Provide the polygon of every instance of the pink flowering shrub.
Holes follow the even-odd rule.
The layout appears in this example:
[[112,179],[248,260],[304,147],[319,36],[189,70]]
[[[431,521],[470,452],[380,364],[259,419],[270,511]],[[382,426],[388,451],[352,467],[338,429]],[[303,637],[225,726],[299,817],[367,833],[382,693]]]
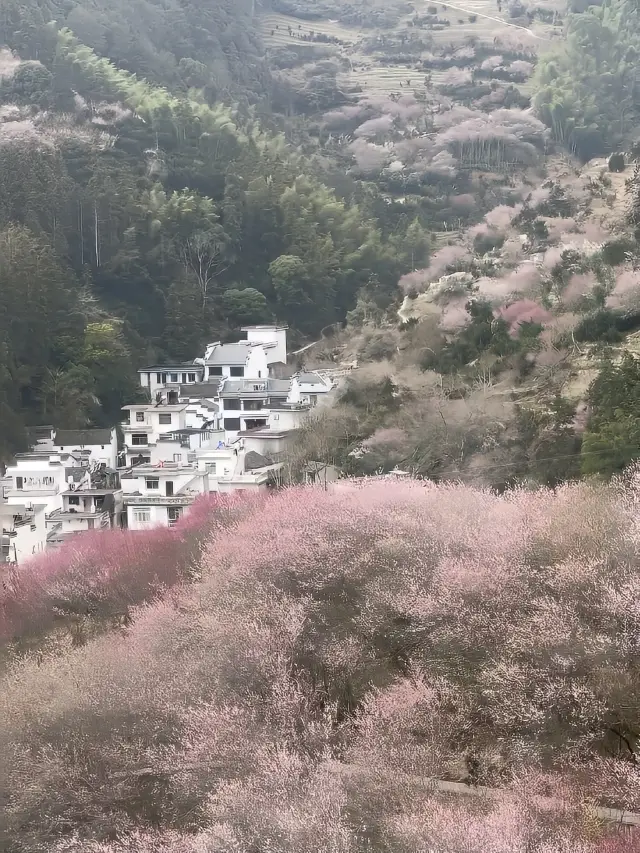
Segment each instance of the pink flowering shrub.
[[[635,758],[640,701],[636,653],[640,631],[638,562],[640,539],[640,475],[635,471],[609,486],[581,484],[550,491],[517,490],[500,495],[463,486],[399,480],[339,481],[331,490],[298,488],[248,501],[218,524],[226,532],[207,536],[197,583],[181,584],[134,610],[124,630],[103,634],[63,655],[23,656],[0,674],[0,799],[0,837],[6,850],[64,853],[174,853],[264,851],[340,853],[393,850],[402,853],[639,853],[636,839],[621,839],[594,809],[597,805],[640,810],[640,785]],[[491,789],[469,797],[452,794],[461,781]]]
[[431,256],[429,268],[411,272],[404,275],[398,280],[398,286],[406,293],[418,293],[426,291],[430,283],[436,281],[442,276],[453,271],[471,256],[469,249],[461,246],[453,246],[445,245]]
[[3,576],[0,591],[0,643],[37,637],[59,626],[66,628],[72,624],[76,629],[72,636],[78,639],[77,629],[84,619],[126,621],[131,607],[151,600],[165,590],[188,579],[197,567],[203,543],[214,531],[223,529],[240,509],[239,501],[200,498],[175,528],[157,528],[145,531],[110,530],[89,533],[8,570]]
[[501,308],[495,313],[508,324],[510,336],[516,338],[519,334],[523,323],[533,323],[543,325],[547,325],[553,319],[553,315],[547,310],[537,303],[529,299],[521,299]]
[[607,298],[606,303],[606,307],[612,309],[632,310],[635,311],[640,303],[640,278],[636,272],[630,269],[623,269],[617,276],[613,290]]

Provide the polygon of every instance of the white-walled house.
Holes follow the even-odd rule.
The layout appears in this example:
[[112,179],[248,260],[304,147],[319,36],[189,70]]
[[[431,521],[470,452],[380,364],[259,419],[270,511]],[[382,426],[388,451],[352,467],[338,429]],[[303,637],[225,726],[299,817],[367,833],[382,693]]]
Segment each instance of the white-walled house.
[[34,451],[16,454],[12,464],[7,467],[5,479],[4,496],[7,503],[14,505],[44,505],[47,514],[62,506],[61,494],[68,489],[69,483],[90,485],[91,481],[88,467],[81,464],[81,456],[64,452]]
[[287,331],[288,327],[285,325],[254,325],[242,327],[242,331],[246,333],[248,342],[256,344],[260,344],[266,349],[267,362],[270,367],[276,364],[287,364]]
[[199,494],[263,490],[277,483],[282,465],[245,450],[241,442],[234,445],[226,444],[223,439],[224,433],[209,434],[209,441],[190,450],[188,462],[179,463],[167,462],[154,465],[146,464],[138,465],[121,474],[121,482],[128,529],[137,530],[158,526],[173,526],[189,509]]
[[280,430],[268,427],[247,431],[242,431],[238,433],[237,439],[242,445],[247,453],[254,452],[274,460],[278,460],[287,448],[293,435],[293,430]]
[[19,504],[0,503],[1,555],[0,562],[7,563],[20,564],[44,551],[47,546],[47,537],[45,505],[34,503],[29,505]]
[[265,378],[269,377],[269,362],[266,348],[260,344],[247,341],[240,341],[235,343],[228,343],[224,344],[217,342],[208,346],[204,358],[207,373],[205,377],[207,381],[213,381],[224,378],[241,378],[246,377]]
[[151,463],[153,450],[157,445],[160,436],[176,430],[186,429],[186,418],[187,404],[170,405],[161,403],[159,404],[143,404],[131,405],[123,407],[126,418],[121,425],[124,437],[124,447],[125,466],[129,467],[135,464]]
[[62,506],[47,515],[48,546],[60,545],[69,536],[93,530],[106,529],[120,525],[123,502],[122,489],[99,489],[84,486],[80,488],[72,487],[62,493]]
[[205,369],[202,363],[193,362],[153,365],[139,369],[140,385],[148,391],[152,400],[156,393],[169,387],[178,387],[182,385],[194,385],[203,381]]
[[186,428],[220,429],[220,407],[218,398],[221,381],[217,380],[212,382],[204,382],[195,386],[181,386],[179,390],[179,402],[188,404],[185,419]]
[[[214,442],[224,441],[224,431],[193,428],[186,428],[182,430],[177,430],[173,432],[160,435],[155,445],[150,448],[150,465],[160,465],[164,463],[185,464],[195,462],[195,452],[203,448],[207,448]],[[137,464],[136,459],[133,464]]]
[[213,342],[207,345],[204,355],[191,361],[149,365],[138,369],[140,384],[148,393],[151,400],[155,400],[157,392],[181,389],[182,397],[186,386],[195,386],[227,377],[240,378],[267,378],[277,366],[285,365],[287,361],[287,327],[283,325],[258,325],[242,327],[247,339],[231,343]]
[[242,440],[229,444],[221,443],[217,446],[203,448],[195,453],[196,461],[199,470],[207,472],[209,484],[209,492],[222,494],[243,491],[259,491],[264,490],[278,482],[282,465],[262,456],[255,452],[247,450]]
[[192,464],[165,463],[164,465],[154,465],[143,464],[121,474],[121,480],[128,529],[139,530],[157,526],[174,526],[193,503],[198,495],[209,493],[208,474]]
[[234,439],[239,432],[267,427],[273,407],[282,407],[286,404],[290,389],[290,380],[267,379],[226,379],[222,384],[219,392],[222,409],[222,425],[228,440]]
[[52,442],[54,451],[75,453],[73,452],[87,451],[90,463],[104,465],[113,471],[117,466],[118,456],[118,444],[116,428],[99,429],[69,430],[55,430]]
[[286,402],[277,404],[272,402],[272,406],[267,424],[268,428],[278,431],[292,431],[300,428],[304,420],[311,411],[311,405],[302,403],[298,404]]
[[314,406],[329,400],[331,392],[335,387],[330,380],[324,378],[317,373],[313,372],[302,372],[293,375],[291,381],[291,385],[288,402],[304,404]]
[[204,447],[195,453],[195,463],[199,471],[207,472],[209,483],[209,491],[218,491],[218,481],[222,478],[228,478],[243,471],[242,458],[239,454],[239,447],[224,442],[224,432],[221,439],[216,442],[212,442],[208,447]]

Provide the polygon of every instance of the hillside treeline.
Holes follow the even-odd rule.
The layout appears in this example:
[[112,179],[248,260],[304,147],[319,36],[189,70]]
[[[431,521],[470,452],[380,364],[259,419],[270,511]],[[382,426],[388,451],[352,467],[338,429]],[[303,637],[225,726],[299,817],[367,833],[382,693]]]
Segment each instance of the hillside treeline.
[[[244,323],[276,320],[290,323],[294,333],[315,334],[325,325],[343,319],[362,287],[371,288],[382,305],[392,300],[398,277],[410,268],[412,257],[428,258],[423,234],[411,232],[409,220],[378,226],[369,196],[360,205],[338,198],[317,175],[317,170],[279,135],[264,132],[247,99],[224,107],[215,88],[196,75],[170,90],[128,71],[146,72],[143,62],[115,62],[94,52],[67,29],[43,23],[56,9],[31,5],[24,12],[3,8],[1,37],[15,48],[0,55],[0,271],[6,271],[7,286],[3,288],[2,398],[4,454],[19,445],[24,423],[53,422],[67,426],[116,421],[121,404],[133,394],[133,370],[138,360],[195,357],[205,341],[228,335]],[[106,15],[118,27],[128,18],[101,6],[94,21],[96,28]],[[37,347],[27,348],[24,327],[46,328]],[[102,357],[95,357],[88,340],[99,329]],[[25,276],[43,298],[26,299]],[[155,43],[136,30],[137,40],[155,53]],[[172,74],[147,74],[171,86]],[[243,21],[242,10],[234,7],[233,22]],[[101,48],[111,56],[110,41],[106,34]],[[168,27],[172,16],[165,9],[163,20]],[[230,36],[225,49],[233,54]]]

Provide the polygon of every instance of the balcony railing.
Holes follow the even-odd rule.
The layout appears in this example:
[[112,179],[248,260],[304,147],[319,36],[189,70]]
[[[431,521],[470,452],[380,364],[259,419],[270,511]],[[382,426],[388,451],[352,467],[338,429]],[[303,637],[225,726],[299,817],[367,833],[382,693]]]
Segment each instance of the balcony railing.
[[134,452],[137,450],[143,449],[156,446],[156,442],[148,439],[145,443],[130,443],[132,444],[125,443],[126,452]]
[[23,487],[24,488],[9,488],[4,496],[8,497],[34,496],[37,497],[52,496],[58,494],[62,488],[56,483],[55,485]]
[[124,501],[125,505],[142,506],[161,505],[170,506],[188,506],[192,504],[197,496],[197,493],[169,497],[160,495],[138,495],[124,494]]
[[134,430],[142,428],[151,426],[152,422],[150,418],[145,414],[144,420],[126,420],[121,423],[122,430]]

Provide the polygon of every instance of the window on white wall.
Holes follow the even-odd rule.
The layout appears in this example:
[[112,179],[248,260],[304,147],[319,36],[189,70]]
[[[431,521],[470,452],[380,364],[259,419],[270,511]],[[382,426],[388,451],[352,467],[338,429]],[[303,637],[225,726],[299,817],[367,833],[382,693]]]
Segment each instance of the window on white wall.
[[177,463],[180,463],[182,460],[182,455],[180,454],[173,454],[173,461]]
[[133,517],[135,521],[140,524],[146,523],[150,523],[151,519],[151,513],[150,508],[137,508],[133,510]]
[[164,425],[171,424],[172,420],[172,416],[171,413],[160,413],[159,416],[159,424]]
[[145,413],[143,411],[141,412],[136,412],[136,421],[139,422],[144,422],[145,417]]
[[159,489],[159,478],[146,478],[145,482],[147,490],[152,490]]
[[210,462],[206,463],[206,468],[207,472],[214,475],[216,474],[217,464],[216,462]]

